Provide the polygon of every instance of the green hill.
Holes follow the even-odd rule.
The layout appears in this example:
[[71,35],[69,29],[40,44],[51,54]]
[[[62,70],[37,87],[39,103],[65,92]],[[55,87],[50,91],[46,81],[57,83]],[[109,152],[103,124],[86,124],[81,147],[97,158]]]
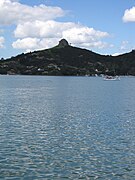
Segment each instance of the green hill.
[[38,51],[30,52],[32,53],[21,54],[15,57],[12,57],[8,59],[0,61],[0,74],[13,74],[36,75],[77,75],[84,76],[82,75],[108,74],[112,74],[114,73],[118,75],[135,75],[135,51],[133,50],[132,52],[121,55],[115,57],[107,55],[108,56],[98,54],[88,50],[70,46],[66,40],[61,40],[63,41],[60,41],[59,45],[49,49]]

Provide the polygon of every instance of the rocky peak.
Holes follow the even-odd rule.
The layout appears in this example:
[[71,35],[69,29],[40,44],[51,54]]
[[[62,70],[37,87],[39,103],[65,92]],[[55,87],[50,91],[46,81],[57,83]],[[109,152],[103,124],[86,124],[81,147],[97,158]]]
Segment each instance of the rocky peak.
[[59,42],[58,46],[63,47],[69,46],[69,44],[67,40],[65,39],[61,39]]

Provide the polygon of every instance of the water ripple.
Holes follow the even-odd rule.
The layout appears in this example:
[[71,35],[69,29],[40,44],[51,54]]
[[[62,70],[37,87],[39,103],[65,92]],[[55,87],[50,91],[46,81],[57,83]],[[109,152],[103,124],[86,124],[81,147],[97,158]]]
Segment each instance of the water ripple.
[[[135,176],[135,118],[135,113],[134,109],[135,105],[135,96],[131,91],[134,79],[124,79],[116,83],[112,82],[107,84],[99,78],[51,77],[42,77],[8,76],[3,76],[0,80],[1,87],[0,92],[0,165],[0,179],[12,179],[16,180],[23,179],[44,179],[49,180],[72,179],[76,180],[80,179],[95,180],[93,179],[112,180],[133,180]],[[128,80],[129,87],[126,85]]]

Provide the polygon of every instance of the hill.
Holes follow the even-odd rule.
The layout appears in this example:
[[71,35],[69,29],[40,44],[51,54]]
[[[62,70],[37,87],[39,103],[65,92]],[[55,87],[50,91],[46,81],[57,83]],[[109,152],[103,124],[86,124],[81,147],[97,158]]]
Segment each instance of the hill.
[[44,50],[31,52],[29,53],[24,54],[24,53],[19,55],[15,57],[12,57],[8,59],[0,61],[0,74],[12,74],[35,75],[78,75],[82,76],[84,75],[107,74],[128,75],[135,75],[135,49],[131,52],[122,55],[116,56],[117,57],[106,55],[108,56],[98,54],[94,52],[88,50],[75,47],[69,45],[67,41],[63,39],[63,40],[60,41],[58,45],[52,48]]

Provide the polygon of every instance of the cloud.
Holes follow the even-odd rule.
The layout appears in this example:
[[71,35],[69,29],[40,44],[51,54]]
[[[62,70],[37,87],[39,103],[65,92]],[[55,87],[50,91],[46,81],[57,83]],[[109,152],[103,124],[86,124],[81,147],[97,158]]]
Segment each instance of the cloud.
[[[32,41],[34,45],[33,46],[33,47],[37,47],[42,49],[48,47],[48,48],[53,46],[56,45],[61,38],[65,38],[66,39],[71,43],[76,46],[87,48],[99,48],[99,49],[107,47],[109,45],[106,43],[101,41],[101,39],[108,37],[110,35],[106,32],[104,32],[87,27],[80,24],[69,22],[63,23],[65,22],[58,22],[53,20],[45,21],[41,21],[37,20],[39,21],[30,22],[26,22],[18,24],[14,32],[15,37],[20,39],[13,43],[13,47],[16,48],[20,48],[25,49],[24,47],[25,45],[24,41],[29,40],[31,45],[31,40],[36,38],[39,41]],[[27,50],[27,42],[26,44],[26,48]]]
[[[25,52],[36,50],[46,49],[57,45],[60,39],[58,38],[41,38],[43,39],[37,38],[24,38],[22,39],[18,39],[14,42],[12,43],[12,47],[16,49],[23,49],[27,51]],[[87,42],[89,43],[84,42],[80,42],[80,44],[79,44],[72,43],[72,45],[84,48],[96,48],[101,49],[105,48],[109,46],[107,43],[100,41],[97,41],[93,42]],[[79,43],[79,41],[77,42]]]
[[26,38],[22,39],[18,39],[15,43],[14,41],[12,45],[14,48],[23,49],[33,49],[38,48],[38,44],[40,40],[37,38]]
[[124,23],[125,22],[135,22],[135,7],[133,7],[130,9],[125,10],[123,18]]
[[4,37],[1,36],[0,39],[0,48],[3,48],[4,47],[4,43],[5,41]]
[[46,21],[41,21],[37,20],[32,22],[27,22],[19,24],[17,26],[16,30],[14,32],[15,37],[18,38],[35,37],[45,38],[46,37],[51,37],[49,38],[56,37],[61,38],[62,34],[62,32],[75,26],[79,26],[77,24],[70,22],[65,23],[57,22],[52,20]]
[[122,43],[120,49],[123,50],[127,50],[129,47],[128,48],[129,42],[127,41],[122,41]]
[[55,20],[59,17],[62,17],[66,15],[66,11],[65,11],[59,7],[55,7],[43,5],[32,6],[20,3],[19,0],[0,0],[0,26],[9,25],[14,25],[14,36],[16,39],[12,44],[12,48],[27,50],[33,50],[49,48],[57,45],[59,40],[63,38],[67,39],[72,45],[85,48],[96,48],[101,49],[111,46],[102,40],[105,38],[110,36],[107,32],[103,32],[90,27],[85,26],[72,22],[59,22]]
[[[94,48],[98,49],[111,48],[114,46],[111,44],[105,43],[107,42],[100,41],[96,41],[94,42],[82,43],[81,46],[83,48],[94,49],[92,48],[96,49]],[[77,44],[77,46],[78,46],[78,45]]]
[[69,41],[78,46],[84,47],[88,48],[95,47],[100,49],[105,47],[105,43],[104,43],[101,41],[100,40],[104,38],[109,36],[110,35],[106,32],[99,31],[92,28],[91,28],[84,26],[75,26],[71,28],[66,30],[62,33],[64,38],[68,39]]
[[13,48],[19,49],[23,49],[27,51],[37,50],[42,49],[46,49],[53,46],[57,45],[58,41],[57,37],[56,39],[54,38],[50,40],[49,38],[42,38],[44,39],[36,38],[22,38],[24,39],[19,39],[16,41],[12,43]]
[[19,3],[18,1],[12,0],[0,0],[0,25],[7,25],[16,24],[19,22],[24,22],[38,20],[44,21],[52,19],[56,19],[58,17],[64,16],[65,12],[59,7],[54,7],[42,5],[42,4],[38,6],[30,6],[23,4]]
[[84,42],[85,41],[94,41],[98,39],[104,38],[109,36],[110,35],[106,32],[99,31],[92,28],[87,27],[80,24],[69,22],[63,23],[65,22],[57,22],[53,20],[47,21],[36,21],[38,20],[31,22],[27,22],[19,24],[18,24],[16,29],[14,32],[14,34],[16,38],[35,37],[48,37],[52,38],[53,37],[57,37],[61,38],[64,37],[70,40],[71,39],[75,44],[78,40],[80,44],[80,41]]
[[133,49],[132,45],[126,40],[124,41],[122,41],[120,45],[118,50],[120,51],[113,54],[111,55],[113,56],[117,56],[125,53],[126,52],[131,51],[129,50]]

